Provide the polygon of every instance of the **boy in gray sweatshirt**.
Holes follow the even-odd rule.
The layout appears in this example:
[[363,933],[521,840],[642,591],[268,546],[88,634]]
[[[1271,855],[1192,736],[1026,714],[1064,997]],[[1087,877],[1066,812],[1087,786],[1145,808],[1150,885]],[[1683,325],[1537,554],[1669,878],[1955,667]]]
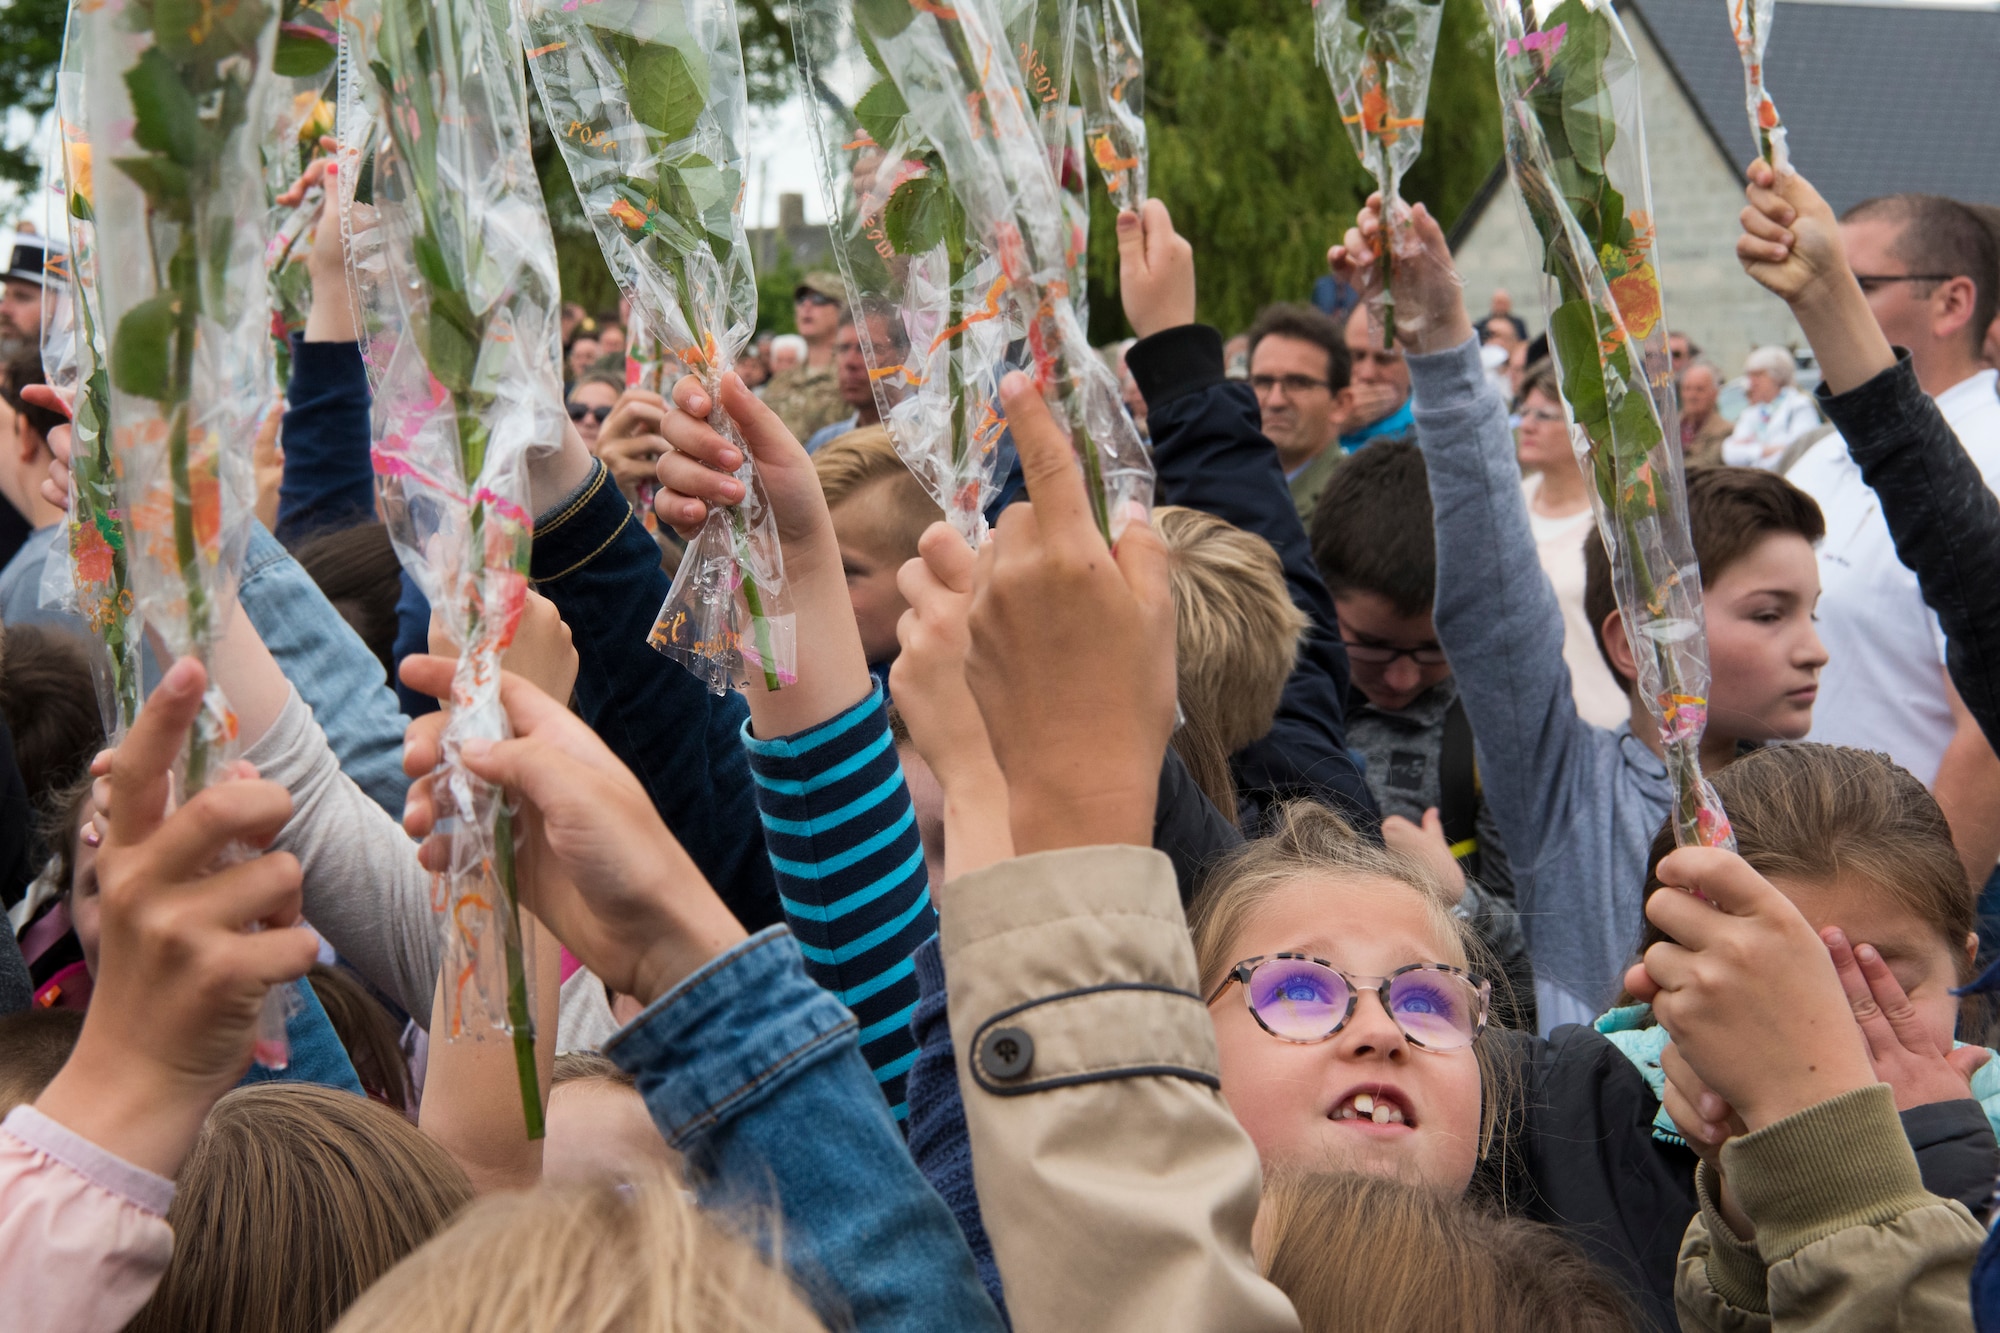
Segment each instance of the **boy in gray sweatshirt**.
[[[1398,329],[1408,355],[1419,441],[1427,466],[1437,539],[1435,624],[1477,739],[1484,796],[1505,842],[1534,969],[1538,1020],[1544,1032],[1567,1022],[1590,1022],[1613,998],[1642,931],[1647,850],[1669,809],[1671,790],[1652,719],[1633,689],[1632,719],[1612,730],[1594,726],[1577,715],[1563,655],[1563,616],[1537,558],[1505,405],[1485,377],[1443,236],[1420,205],[1411,222],[1430,255],[1396,264]],[[1816,504],[1774,473],[1711,467],[1689,477],[1690,526],[1704,588],[1712,679],[1702,761],[1711,770],[1729,763],[1744,745],[1802,737],[1809,728],[1818,671],[1826,659],[1810,619],[1820,589],[1813,545],[1825,531]],[[1630,686],[1636,674],[1632,651],[1610,592],[1608,564],[1594,536],[1589,541],[1586,605],[1613,673]],[[1373,263],[1358,231],[1333,253],[1337,269]],[[1361,220],[1372,241],[1376,224],[1372,207]]]

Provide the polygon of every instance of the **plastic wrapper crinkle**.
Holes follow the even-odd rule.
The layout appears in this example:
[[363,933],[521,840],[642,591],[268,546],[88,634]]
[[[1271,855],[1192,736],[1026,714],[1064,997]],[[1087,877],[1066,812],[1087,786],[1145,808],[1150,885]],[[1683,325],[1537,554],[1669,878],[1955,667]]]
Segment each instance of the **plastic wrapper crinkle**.
[[[251,442],[270,403],[268,311],[260,227],[263,205],[258,136],[272,93],[278,11],[262,0],[241,0],[224,11],[128,0],[76,7],[74,31],[83,79],[85,191],[69,194],[86,200],[97,301],[93,316],[106,332],[113,470],[118,511],[125,519],[127,571],[136,611],[171,659],[191,654],[208,666],[234,608],[241,562],[255,516]],[[211,686],[185,747],[180,773],[184,792],[195,792],[224,775],[237,750],[237,722],[211,673]],[[287,988],[272,989],[257,1031],[256,1057],[270,1067],[288,1062],[284,1024]]]
[[1025,332],[1001,316],[999,263],[970,228],[950,185],[942,158],[906,111],[901,94],[853,23],[852,6],[843,0],[810,0],[794,11],[794,38],[821,170],[830,232],[882,420],[903,459],[968,543],[977,546],[985,533],[984,510],[993,498],[996,450],[1005,429],[996,396],[1010,340]]
[[1733,34],[1744,68],[1746,106],[1753,134],[1761,156],[1780,172],[1789,166],[1786,130],[1764,83],[1764,58],[1777,0],[1726,0]]
[[1147,199],[1148,166],[1144,103],[1144,63],[1136,0],[1078,0],[1077,40],[1085,50],[1076,63],[1076,76],[1083,106],[1085,135],[1090,158],[1101,173],[1117,210],[1136,209]]
[[[546,115],[611,272],[647,331],[701,381],[714,405],[709,424],[741,448],[739,430],[720,405],[718,385],[756,329],[757,296],[742,216],[747,96],[735,9],[730,0],[519,0],[521,35]],[[794,626],[775,521],[748,448],[736,476],[746,489],[742,503],[713,511],[685,554],[650,638],[653,645],[685,664],[718,693],[728,687],[778,690],[795,679]]]
[[1082,239],[1069,228],[1043,138],[1024,110],[1030,104],[1016,63],[987,0],[973,0],[947,8],[899,0],[858,0],[856,16],[894,84],[909,122],[938,155],[967,226],[998,264],[994,287],[977,313],[1024,334],[1020,347],[1028,370],[1070,436],[1082,467],[1096,522],[1107,540],[1115,540],[1131,504],[1149,508],[1153,489],[1152,466],[1120,401],[1115,376],[1088,345],[1070,298],[1069,280]]
[[1383,348],[1394,345],[1396,322],[1388,270],[1399,261],[1421,262],[1426,251],[1408,232],[1406,211],[1400,207],[1400,181],[1420,153],[1429,85],[1444,0],[1314,0],[1317,54],[1332,86],[1345,130],[1363,166],[1375,176],[1382,199],[1382,216],[1390,234],[1381,249],[1377,281],[1367,294],[1372,324],[1378,327]]
[[1640,689],[1658,723],[1676,793],[1673,823],[1679,843],[1734,846],[1727,817],[1700,769],[1699,750],[1707,715],[1709,678],[1699,570],[1690,539],[1648,181],[1637,72],[1629,40],[1608,2],[1576,0],[1541,7],[1514,0],[1486,0],[1495,30],[1497,71],[1509,169],[1527,211],[1527,234],[1541,262],[1550,342],[1578,457],[1592,484],[1593,507],[1610,559],[1614,588],[1636,659]]
[[561,411],[559,285],[551,234],[529,154],[525,98],[513,36],[482,0],[358,0],[347,9],[349,54],[372,82],[376,136],[366,188],[373,205],[348,205],[372,235],[365,249],[382,267],[361,289],[369,303],[393,298],[395,309],[365,308],[369,360],[378,367],[373,409],[374,459],[383,511],[397,550],[458,654],[439,778],[440,831],[449,838],[449,869],[437,878],[435,905],[442,915],[445,1009],[438,1020],[448,1036],[511,1033],[529,1136],[542,1134],[528,982],[530,967],[516,895],[513,816],[500,791],[462,765],[462,745],[509,735],[500,697],[501,655],[513,640],[524,610],[531,543],[530,455],[558,447],[567,424]]

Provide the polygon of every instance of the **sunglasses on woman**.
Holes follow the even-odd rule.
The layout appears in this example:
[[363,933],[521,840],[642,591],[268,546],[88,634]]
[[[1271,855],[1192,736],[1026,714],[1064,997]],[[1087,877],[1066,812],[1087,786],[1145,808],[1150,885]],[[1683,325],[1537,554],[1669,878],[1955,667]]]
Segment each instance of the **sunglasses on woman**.
[[603,405],[592,407],[571,402],[567,407],[568,416],[574,422],[582,422],[587,418],[594,417],[595,421],[601,425],[613,411],[612,407]]
[[1353,1018],[1361,990],[1373,991],[1410,1044],[1429,1050],[1455,1050],[1470,1046],[1487,1023],[1491,983],[1466,969],[1438,963],[1411,963],[1382,978],[1346,975],[1327,961],[1300,954],[1282,953],[1250,958],[1233,966],[1206,1002],[1212,1006],[1232,983],[1242,983],[1249,1011],[1264,1030],[1283,1041],[1310,1045],[1330,1039]]

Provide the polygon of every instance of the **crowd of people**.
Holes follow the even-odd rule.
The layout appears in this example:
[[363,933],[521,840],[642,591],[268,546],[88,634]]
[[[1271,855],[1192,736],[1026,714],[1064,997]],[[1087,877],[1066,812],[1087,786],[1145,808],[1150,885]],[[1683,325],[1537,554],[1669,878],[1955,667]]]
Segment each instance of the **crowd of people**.
[[[1273,304],[1235,339],[1196,321],[1197,256],[1159,200],[1119,216],[1119,295],[1135,339],[1106,352],[1153,455],[1157,503],[1106,546],[1065,431],[1025,375],[999,384],[1009,434],[988,538],[972,551],[900,459],[838,274],[809,272],[795,291],[796,333],[761,341],[717,384],[640,385],[623,317],[563,311],[568,432],[532,457],[533,585],[501,687],[513,740],[466,744],[458,759],[516,801],[543,1137],[527,1134],[512,1043],[433,1029],[452,993],[431,898],[449,827],[438,779],[454,663],[407,586],[374,503],[368,389],[336,241],[313,249],[313,297],[275,438],[260,449],[260,511],[225,640],[211,661],[153,662],[144,712],[107,750],[87,626],[41,602],[68,500],[68,403],[41,381],[44,253],[17,236],[0,307],[7,418],[0,469],[0,900],[0,1286],[21,1329],[388,1330],[1775,1330],[2000,1328],[2000,1248],[1982,1255],[2000,1181],[1999,972],[2000,864],[2000,228],[1952,200],[1898,195],[1835,216],[1806,179],[1752,165],[1737,256],[1796,315],[1803,346],[1752,352],[1739,415],[1722,415],[1723,374],[1677,333],[1671,363],[1712,682],[1701,760],[1733,824],[1735,849],[1674,846],[1671,780],[1546,345],[1501,295],[1475,319],[1427,209],[1385,220],[1371,198],[1311,302]],[[738,503],[746,447],[769,495],[796,620],[797,680],[720,696],[645,642],[681,548],[715,507]],[[231,700],[243,756],[230,780],[173,802],[174,755],[211,686]],[[1385,348],[1370,287],[1389,225],[1425,256],[1395,265],[1396,346]],[[268,990],[284,994],[290,1063],[253,1066],[252,1037]]]

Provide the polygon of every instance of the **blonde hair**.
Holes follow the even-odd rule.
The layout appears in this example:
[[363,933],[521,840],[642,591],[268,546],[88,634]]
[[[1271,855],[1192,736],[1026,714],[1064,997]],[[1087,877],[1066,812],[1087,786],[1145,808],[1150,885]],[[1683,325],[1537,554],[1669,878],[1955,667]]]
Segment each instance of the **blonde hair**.
[[152,1298],[128,1327],[128,1333],[197,1329],[210,1333],[316,1333],[331,1326],[347,1305],[439,1229],[472,1198],[466,1175],[446,1151],[396,1111],[348,1092],[302,1083],[269,1083],[233,1090],[216,1103],[179,1175],[176,1195],[167,1215],[175,1240],[171,1262]]
[[340,1322],[335,1333],[402,1333],[406,1330],[480,1329],[483,1333],[697,1333],[823,1333],[823,1326],[785,1275],[773,1268],[748,1244],[716,1227],[663,1172],[635,1184],[554,1186],[486,1196],[467,1210],[459,1220],[397,1266],[360,1299]]
[[829,509],[882,482],[864,521],[869,534],[907,557],[915,557],[920,536],[929,525],[942,519],[944,514],[899,455],[886,428],[878,425],[854,430],[835,438],[813,455],[813,463]]
[[1292,672],[1308,618],[1291,601],[1280,560],[1268,541],[1212,515],[1179,506],[1162,506],[1153,510],[1152,523],[1168,550],[1170,578],[1176,614],[1176,662],[1178,695],[1185,713],[1205,718],[1225,754],[1233,753],[1269,732],[1286,681]]
[[[1364,840],[1341,816],[1313,801],[1298,800],[1280,806],[1270,835],[1246,843],[1212,869],[1188,912],[1203,996],[1211,996],[1237,961],[1237,943],[1256,914],[1278,892],[1305,879],[1384,879],[1417,894],[1424,906],[1443,957],[1427,960],[1463,966],[1492,983],[1495,994],[1488,1008],[1501,1008],[1505,978],[1470,926],[1451,911],[1457,901],[1434,872],[1416,859]],[[1471,1046],[1479,1066],[1482,1097],[1479,1154],[1484,1159],[1505,1127],[1501,1120],[1513,1103],[1511,1064],[1501,1056],[1497,1024],[1489,1020]]]
[[1458,1198],[1390,1178],[1344,1174],[1279,1174],[1266,1179],[1258,1216],[1259,1256],[1266,1276],[1291,1299],[1304,1333],[1599,1333],[1635,1328],[1632,1308],[1609,1276],[1552,1227],[1499,1214]]

